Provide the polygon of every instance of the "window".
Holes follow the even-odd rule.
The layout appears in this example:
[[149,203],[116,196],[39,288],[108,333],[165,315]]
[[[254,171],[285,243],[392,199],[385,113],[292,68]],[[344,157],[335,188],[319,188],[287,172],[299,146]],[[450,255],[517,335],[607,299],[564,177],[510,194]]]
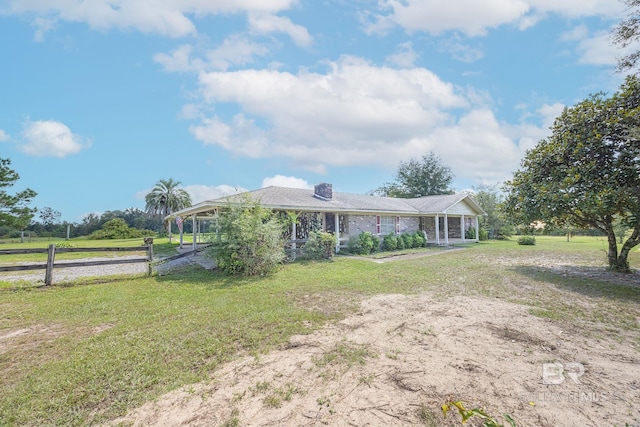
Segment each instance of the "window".
[[382,235],[394,234],[398,234],[399,230],[399,217],[389,216],[376,216],[377,228],[377,234]]

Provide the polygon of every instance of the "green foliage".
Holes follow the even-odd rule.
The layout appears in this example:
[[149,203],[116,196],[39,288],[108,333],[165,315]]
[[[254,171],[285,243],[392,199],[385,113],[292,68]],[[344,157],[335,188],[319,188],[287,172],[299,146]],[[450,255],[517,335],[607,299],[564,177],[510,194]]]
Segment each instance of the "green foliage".
[[351,236],[347,244],[347,249],[349,253],[360,255],[368,255],[374,252],[378,251],[380,244],[380,239],[376,236],[375,236],[370,232],[363,232],[357,236]]
[[[470,419],[476,417],[485,421],[481,424],[485,427],[505,427],[504,424],[499,423],[497,419],[489,415],[482,409],[475,408],[473,409],[466,409],[463,402],[450,400],[443,404],[442,407],[443,414],[445,418],[450,409],[456,408],[461,417],[461,423],[464,424]],[[512,417],[508,414],[503,415],[511,427],[516,427],[516,424]]]
[[240,197],[236,203],[230,203],[220,215],[219,220],[219,228],[221,233],[225,238],[215,242],[212,253],[219,269],[228,274],[240,274],[250,276],[261,276],[274,272],[282,263],[286,257],[284,249],[285,244],[284,233],[285,229],[283,221],[272,211],[261,206],[249,196],[245,195]]
[[413,248],[414,246],[414,244],[413,235],[412,235],[408,233],[404,233],[399,237],[403,240],[404,244],[404,247],[407,249]]
[[504,201],[504,197],[499,191],[496,185],[491,186],[487,185],[481,185],[474,188],[473,198],[487,214],[478,218],[480,229],[486,231],[487,237],[480,240],[495,239],[500,240],[507,239],[515,233],[512,225],[501,208]]
[[[162,179],[158,181],[152,190],[145,196],[146,210],[149,214],[161,217],[163,223],[166,216],[181,209],[191,206],[192,203],[189,194],[183,189],[178,187],[181,183],[171,178],[167,180]],[[166,224],[167,228],[167,234],[170,230],[170,224]]]
[[431,195],[448,194],[454,193],[450,187],[454,177],[449,167],[443,165],[440,158],[434,152],[423,155],[420,160],[412,159],[408,162],[401,162],[397,172],[395,182],[387,183],[371,192],[373,194],[381,196],[404,198],[417,198]]
[[141,230],[130,228],[124,220],[120,218],[114,218],[103,225],[102,229],[96,231],[87,237],[90,239],[96,240],[107,239],[126,239],[133,238],[152,237],[156,235],[155,232],[148,230]]
[[11,169],[11,159],[0,158],[0,225],[13,227],[19,230],[23,230],[29,224],[37,209],[28,206],[37,195],[35,191],[28,189],[18,192],[13,195],[7,193],[5,189],[13,186],[19,178],[18,173]]
[[314,260],[331,259],[335,253],[335,246],[336,242],[335,237],[333,234],[325,232],[310,232],[308,238],[308,239],[303,248],[302,253],[302,257],[306,259]]
[[[628,16],[612,29],[613,42],[623,48],[633,45],[640,37],[640,0],[622,0],[628,8]],[[640,50],[634,49],[622,55],[618,60],[618,71],[624,71],[631,70],[637,67],[638,61],[640,61]]]
[[427,242],[422,231],[417,231],[413,233],[414,247],[418,248],[419,247],[425,247],[427,246]]
[[396,239],[397,240],[397,244],[396,249],[398,250],[402,250],[406,248],[405,244],[405,240],[401,237],[403,236],[397,236]]
[[520,245],[535,245],[536,241],[535,236],[530,235],[526,235],[524,236],[520,236],[516,242]]
[[392,251],[397,249],[398,245],[398,240],[396,236],[392,234],[389,234],[383,237],[382,246],[385,251]]
[[[628,255],[632,248],[640,244],[640,173],[640,146],[638,142],[638,124],[640,120],[640,78],[630,75],[618,91],[607,99],[603,93],[593,95],[571,108],[566,108],[556,120],[552,128],[552,135],[547,139],[540,141],[534,149],[528,151],[521,168],[505,186],[508,193],[504,206],[505,212],[516,222],[523,225],[529,225],[539,220],[557,228],[569,223],[581,228],[596,228],[607,236],[609,269],[629,273]],[[619,251],[613,224],[616,219],[633,230]]]

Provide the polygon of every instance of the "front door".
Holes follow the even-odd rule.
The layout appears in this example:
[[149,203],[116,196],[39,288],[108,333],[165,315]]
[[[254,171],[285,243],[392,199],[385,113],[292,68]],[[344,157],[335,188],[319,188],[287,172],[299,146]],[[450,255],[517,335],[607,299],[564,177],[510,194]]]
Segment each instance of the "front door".
[[331,213],[326,213],[325,216],[325,231],[328,233],[335,234],[335,214]]

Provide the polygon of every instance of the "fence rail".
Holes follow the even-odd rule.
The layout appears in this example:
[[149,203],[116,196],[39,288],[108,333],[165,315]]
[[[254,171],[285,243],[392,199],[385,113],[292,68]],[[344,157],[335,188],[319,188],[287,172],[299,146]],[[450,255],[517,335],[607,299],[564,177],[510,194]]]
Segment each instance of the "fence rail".
[[[53,282],[53,272],[54,268],[65,268],[107,265],[139,263],[143,262],[148,263],[149,267],[148,274],[152,273],[151,263],[153,259],[153,245],[152,242],[147,245],[134,247],[104,247],[82,248],[56,248],[56,244],[51,244],[48,248],[36,249],[26,249],[0,250],[0,255],[47,253],[47,264],[33,264],[6,266],[0,266],[0,272],[15,271],[40,270],[45,268],[45,285],[51,285]],[[146,252],[147,257],[119,259],[69,262],[55,262],[55,257],[56,253],[69,253],[72,252]]]

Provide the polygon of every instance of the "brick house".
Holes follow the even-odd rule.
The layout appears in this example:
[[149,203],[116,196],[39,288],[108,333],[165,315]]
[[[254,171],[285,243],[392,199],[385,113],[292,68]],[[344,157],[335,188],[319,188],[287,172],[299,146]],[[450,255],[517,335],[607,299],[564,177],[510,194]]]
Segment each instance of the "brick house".
[[[461,194],[429,196],[411,199],[396,198],[333,192],[331,184],[323,183],[315,186],[314,190],[271,186],[239,195],[233,195],[202,202],[174,213],[166,219],[171,220],[179,217],[183,220],[192,220],[194,225],[194,248],[197,240],[197,221],[215,218],[217,212],[235,201],[243,200],[241,196],[248,195],[262,206],[275,211],[295,213],[298,220],[292,227],[289,234],[294,246],[296,242],[304,241],[310,231],[322,230],[337,235],[336,251],[345,245],[349,238],[366,231],[381,237],[388,234],[412,233],[419,230],[426,234],[428,244],[441,245],[478,241],[478,217],[486,214],[469,194]],[[471,228],[475,230],[475,237],[468,238],[464,235]]]

